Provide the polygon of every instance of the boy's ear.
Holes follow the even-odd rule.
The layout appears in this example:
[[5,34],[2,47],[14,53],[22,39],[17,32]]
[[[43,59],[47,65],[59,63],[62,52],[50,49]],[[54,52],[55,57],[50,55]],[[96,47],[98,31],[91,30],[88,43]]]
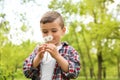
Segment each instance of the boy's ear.
[[66,32],[66,27],[63,27],[62,31],[63,29],[63,34],[62,34],[63,36]]

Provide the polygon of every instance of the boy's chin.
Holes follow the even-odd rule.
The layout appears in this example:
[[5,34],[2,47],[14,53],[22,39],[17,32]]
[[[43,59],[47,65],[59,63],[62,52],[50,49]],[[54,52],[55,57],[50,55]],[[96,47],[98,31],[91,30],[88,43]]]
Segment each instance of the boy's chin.
[[53,44],[57,46],[59,46],[61,44],[56,42],[50,41],[46,43],[51,44]]
[[58,43],[54,42],[48,42],[51,44],[58,45]]
[[52,42],[54,41],[47,41],[49,42],[45,42],[48,43],[55,44]]
[[56,46],[59,46],[61,44],[59,43],[55,43]]

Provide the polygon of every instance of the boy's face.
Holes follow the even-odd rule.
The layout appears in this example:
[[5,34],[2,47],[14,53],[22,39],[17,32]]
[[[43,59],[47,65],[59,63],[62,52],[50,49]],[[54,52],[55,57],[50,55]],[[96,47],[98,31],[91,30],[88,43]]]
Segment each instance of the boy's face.
[[53,35],[53,40],[49,42],[54,44],[56,45],[59,45],[60,43],[61,38],[65,33],[66,30],[65,27],[61,28],[60,24],[59,26],[59,21],[61,20],[57,19],[53,22],[44,24],[41,23],[40,25],[43,37],[51,35],[52,37]]

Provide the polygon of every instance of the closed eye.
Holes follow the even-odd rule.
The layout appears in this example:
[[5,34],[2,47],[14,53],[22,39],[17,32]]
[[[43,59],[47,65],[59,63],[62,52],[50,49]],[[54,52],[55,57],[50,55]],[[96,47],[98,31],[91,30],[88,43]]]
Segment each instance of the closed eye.
[[55,31],[51,31],[55,33],[56,32],[58,31],[53,30]]
[[43,31],[41,32],[45,34],[49,32],[45,30],[43,30]]
[[52,29],[51,31],[54,33],[58,31],[57,29]]

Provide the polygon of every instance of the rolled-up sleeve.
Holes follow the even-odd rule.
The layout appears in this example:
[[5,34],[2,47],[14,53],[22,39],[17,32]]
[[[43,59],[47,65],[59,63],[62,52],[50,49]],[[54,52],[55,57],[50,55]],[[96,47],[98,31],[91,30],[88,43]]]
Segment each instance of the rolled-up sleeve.
[[39,75],[40,74],[38,74],[40,70],[39,69],[39,64],[37,68],[31,67],[33,66],[33,62],[34,58],[36,55],[37,48],[35,48],[35,49],[29,57],[27,58],[26,59],[23,64],[23,71],[24,75],[28,78],[32,78]]
[[70,53],[67,55],[69,55],[68,58],[69,68],[68,66],[69,71],[67,72],[63,72],[64,75],[69,78],[73,78],[74,79],[78,77],[80,70],[80,58],[78,53],[73,49],[72,50],[70,49],[70,50],[66,52]]

